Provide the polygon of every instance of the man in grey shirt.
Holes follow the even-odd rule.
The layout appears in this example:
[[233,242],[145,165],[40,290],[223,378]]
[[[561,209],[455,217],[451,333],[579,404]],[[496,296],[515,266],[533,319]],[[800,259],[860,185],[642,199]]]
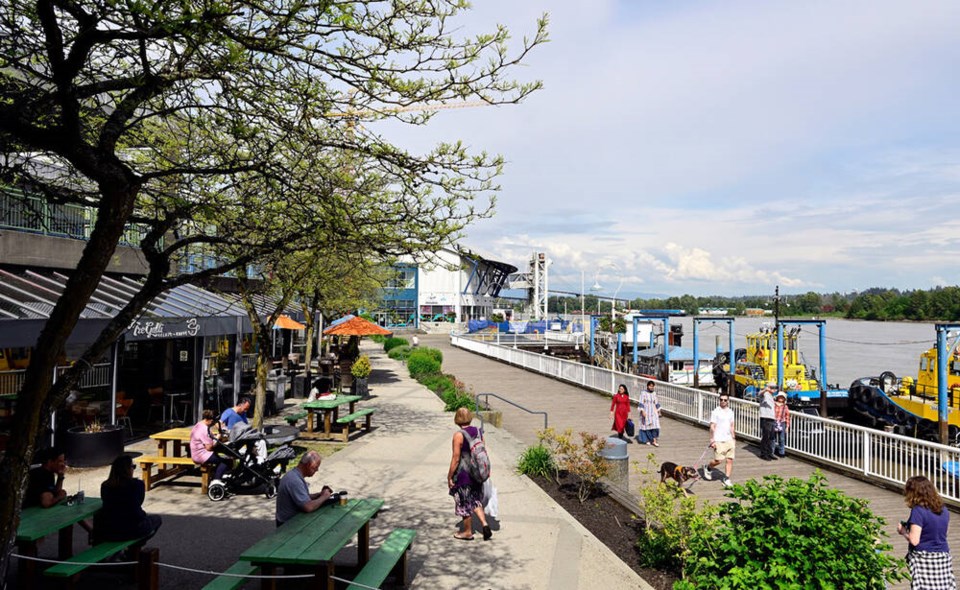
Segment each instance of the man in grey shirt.
[[773,452],[775,437],[775,421],[774,404],[775,406],[774,393],[778,384],[774,381],[769,381],[763,391],[759,404],[759,413],[761,434],[760,447],[760,457],[762,460],[771,461],[778,459]]
[[322,461],[321,455],[314,451],[308,451],[301,458],[297,467],[289,471],[282,477],[278,489],[276,508],[276,523],[278,527],[300,512],[310,513],[320,507],[333,493],[332,489],[325,485],[319,493],[310,493],[306,479],[316,474]]

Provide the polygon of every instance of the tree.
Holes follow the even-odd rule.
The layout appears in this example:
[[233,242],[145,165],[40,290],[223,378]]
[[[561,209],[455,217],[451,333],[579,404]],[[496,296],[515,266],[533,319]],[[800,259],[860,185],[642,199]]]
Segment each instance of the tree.
[[[149,269],[143,288],[111,322],[80,360],[98,358],[155,295],[170,287],[238,269],[279,248],[305,249],[303,236],[362,225],[369,228],[420,216],[422,225],[441,224],[448,238],[491,209],[495,180],[501,169],[500,158],[471,154],[459,143],[442,144],[424,155],[409,154],[371,132],[355,128],[333,113],[369,112],[423,124],[430,115],[393,112],[391,107],[474,98],[493,104],[518,101],[540,86],[506,80],[506,72],[545,39],[545,18],[539,21],[535,35],[511,51],[506,29],[461,41],[448,32],[462,7],[460,2],[414,3],[328,2],[324,0],[279,0],[266,5],[245,0],[126,2],[59,0],[11,0],[0,5],[0,154],[0,182],[39,194],[50,203],[74,203],[93,208],[97,217],[82,255],[37,342],[18,399],[17,417],[0,471],[0,530],[4,551],[0,577],[4,577],[16,529],[27,469],[48,410],[59,405],[86,363],[79,362],[52,387],[49,380],[60,353],[129,224],[140,224],[145,232],[140,245]],[[244,253],[192,275],[176,275],[175,264],[193,251],[214,259],[229,244]],[[279,219],[293,209],[313,210],[313,223],[298,233]]]

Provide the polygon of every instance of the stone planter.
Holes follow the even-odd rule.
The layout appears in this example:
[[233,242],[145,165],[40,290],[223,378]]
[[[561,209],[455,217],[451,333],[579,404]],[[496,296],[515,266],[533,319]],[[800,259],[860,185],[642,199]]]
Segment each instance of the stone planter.
[[354,377],[352,384],[352,395],[359,395],[365,397],[369,395],[368,378],[358,378]]
[[66,463],[72,467],[96,467],[108,465],[118,456],[124,452],[124,433],[122,428],[117,425],[106,425],[101,432],[86,432],[83,427],[74,427],[67,430],[64,434],[62,443],[65,453]]
[[502,411],[482,410],[477,412],[484,422],[484,423],[488,423],[497,428],[502,428]]

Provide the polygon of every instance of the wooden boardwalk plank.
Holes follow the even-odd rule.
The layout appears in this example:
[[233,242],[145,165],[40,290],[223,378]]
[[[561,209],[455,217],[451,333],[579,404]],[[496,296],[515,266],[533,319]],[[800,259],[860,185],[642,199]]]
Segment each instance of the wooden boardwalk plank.
[[[443,370],[467,384],[476,393],[495,393],[531,410],[548,412],[550,426],[560,430],[572,428],[574,432],[586,431],[605,435],[611,433],[610,398],[578,387],[453,347],[446,336],[428,335],[421,338],[422,345],[438,348],[443,352]],[[684,465],[694,465],[710,440],[706,428],[664,416],[661,420],[660,447],[635,444],[628,445],[629,461],[646,465],[648,455],[653,454],[655,462],[670,461]],[[886,520],[885,529],[897,555],[906,554],[906,542],[896,534],[897,523],[908,515],[902,494],[820,467],[832,488],[838,489],[851,496],[867,499],[874,513]],[[756,443],[740,440],[737,445],[736,457],[732,479],[736,482],[761,478],[769,473],[786,478],[808,478],[819,466],[791,456],[772,462],[761,461]],[[536,433],[543,427],[543,416],[529,414],[490,397],[490,405],[503,413],[503,428],[529,446],[537,443]],[[716,503],[724,500],[723,487],[720,481],[698,481],[691,490],[700,497]],[[954,521],[948,540],[953,549],[960,548],[960,523]],[[642,476],[631,469],[630,478],[630,493],[635,496]],[[908,582],[891,587],[898,590],[910,588]],[[703,460],[707,461],[713,456],[709,452]],[[635,398],[639,392],[631,391],[631,396]],[[637,418],[635,408],[631,417]]]

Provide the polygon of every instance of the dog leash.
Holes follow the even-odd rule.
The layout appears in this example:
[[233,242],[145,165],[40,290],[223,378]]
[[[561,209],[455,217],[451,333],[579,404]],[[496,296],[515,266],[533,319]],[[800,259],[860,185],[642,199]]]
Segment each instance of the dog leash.
[[700,456],[694,465],[694,469],[697,470],[698,475],[694,478],[690,485],[685,488],[688,491],[690,491],[695,483],[700,480],[699,471],[700,466],[701,468],[701,463],[709,450],[712,447],[708,444],[704,449]]

